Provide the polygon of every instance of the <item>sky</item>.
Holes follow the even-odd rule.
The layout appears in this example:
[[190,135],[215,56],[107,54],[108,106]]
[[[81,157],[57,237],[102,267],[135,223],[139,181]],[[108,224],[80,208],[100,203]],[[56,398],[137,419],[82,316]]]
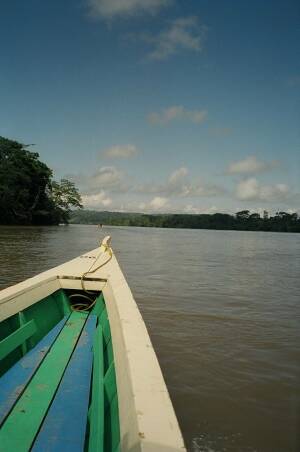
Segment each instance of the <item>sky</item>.
[[55,179],[66,177],[74,182],[81,192],[85,208],[114,211],[196,213],[233,212],[247,209],[253,211],[300,211],[300,4],[298,0],[78,0],[25,1],[3,0],[1,4],[0,48],[0,135],[27,144],[35,144],[32,148],[53,171]]

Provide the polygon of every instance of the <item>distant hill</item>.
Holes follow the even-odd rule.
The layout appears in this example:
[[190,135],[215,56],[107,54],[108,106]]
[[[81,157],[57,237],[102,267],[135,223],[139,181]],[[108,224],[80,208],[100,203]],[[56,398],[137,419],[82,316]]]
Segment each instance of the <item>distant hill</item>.
[[113,212],[105,211],[83,210],[79,209],[72,212],[70,223],[77,224],[96,224],[119,225],[129,225],[130,221],[135,221],[138,217],[142,217],[144,214],[137,213],[133,213]]
[[269,231],[282,232],[300,232],[300,219],[297,213],[290,214],[285,212],[278,212],[273,216],[268,216],[267,211],[262,219],[258,213],[251,213],[247,210],[242,211],[232,215],[222,213],[208,214],[155,214],[132,213],[85,210],[78,209],[71,213],[70,223],[77,224],[97,224],[121,226],[134,226],[151,227],[174,228],[207,229],[234,230]]

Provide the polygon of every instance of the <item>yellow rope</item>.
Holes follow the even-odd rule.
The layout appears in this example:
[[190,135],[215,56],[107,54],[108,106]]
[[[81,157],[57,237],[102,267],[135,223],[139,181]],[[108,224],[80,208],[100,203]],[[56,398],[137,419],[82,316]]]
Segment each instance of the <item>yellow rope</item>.
[[[82,290],[88,294],[92,294],[92,292],[88,291],[85,287],[84,283],[84,279],[86,275],[94,273],[98,270],[104,266],[111,260],[113,256],[113,252],[111,247],[107,244],[101,243],[100,247],[104,247],[104,251],[100,251],[95,260],[87,271],[82,274],[81,278],[81,282]],[[72,305],[72,309],[78,311],[87,311],[89,310],[96,304],[97,298],[88,306],[86,304],[82,303],[76,303]],[[92,268],[95,264],[101,255],[102,255],[107,252],[110,254],[107,260],[96,267],[96,268],[92,269]],[[102,289],[103,291],[103,289],[107,283],[107,281],[105,281],[105,283]]]
[[[113,255],[113,251],[110,246],[105,243],[101,243],[100,247],[104,247],[104,251],[102,250],[101,250],[92,264],[88,270],[81,275],[81,286],[83,291],[88,294],[93,294],[93,292],[88,291],[85,287],[84,282],[84,278],[89,274],[94,273],[105,265],[112,259]],[[87,306],[86,304],[82,303],[75,303],[71,306],[74,311],[88,311],[96,304],[97,300],[97,298],[95,298],[95,299],[92,303]],[[109,255],[105,262],[103,262],[99,265],[96,268],[92,269],[95,264],[101,255],[104,255],[107,251]],[[107,279],[102,287],[102,291],[103,289],[107,283]],[[74,296],[76,295],[75,293]],[[80,295],[79,293],[78,296]]]
[[[89,293],[85,287],[84,284],[84,279],[87,274],[91,274],[94,273],[105,265],[111,260],[113,256],[113,252],[110,246],[106,244],[101,244],[101,246],[103,246],[105,248],[103,252],[101,251],[98,255],[95,260],[90,267],[88,271],[84,272],[81,277],[81,285],[83,290],[87,293]],[[95,269],[91,270],[101,255],[105,253],[107,250],[109,254],[109,258],[106,261],[102,263],[97,267]]]
[[71,305],[73,311],[86,311],[90,309],[93,307],[96,301],[96,299],[94,300],[88,296],[80,293],[70,294],[69,298],[83,298],[89,301],[90,303],[91,304],[77,302]]

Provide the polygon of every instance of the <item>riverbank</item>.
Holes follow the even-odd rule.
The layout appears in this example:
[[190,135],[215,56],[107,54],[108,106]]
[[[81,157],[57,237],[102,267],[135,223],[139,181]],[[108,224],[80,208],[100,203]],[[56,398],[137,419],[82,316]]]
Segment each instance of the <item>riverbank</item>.
[[93,224],[117,226],[129,226],[167,228],[194,229],[223,230],[238,230],[284,232],[300,232],[300,219],[297,213],[278,212],[273,216],[269,216],[266,211],[263,218],[257,213],[251,213],[247,210],[238,212],[234,215],[221,213],[209,214],[154,214],[132,213],[85,210],[76,210],[71,213],[70,224]]

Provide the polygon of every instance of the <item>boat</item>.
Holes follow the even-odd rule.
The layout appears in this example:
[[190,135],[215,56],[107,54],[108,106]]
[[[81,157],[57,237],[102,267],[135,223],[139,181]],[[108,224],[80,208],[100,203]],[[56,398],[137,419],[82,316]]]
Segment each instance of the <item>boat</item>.
[[158,361],[142,317],[111,246],[111,239],[108,235],[97,248],[61,265],[1,291],[0,302],[0,452],[50,451],[127,452],[173,452],[186,450],[180,429]]

